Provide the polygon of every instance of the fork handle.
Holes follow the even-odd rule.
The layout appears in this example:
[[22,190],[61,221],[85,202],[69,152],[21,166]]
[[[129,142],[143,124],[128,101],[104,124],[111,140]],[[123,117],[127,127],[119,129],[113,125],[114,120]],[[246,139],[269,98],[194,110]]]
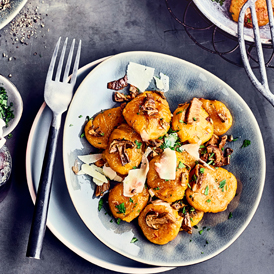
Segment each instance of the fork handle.
[[26,256],[33,258],[40,259],[46,227],[47,216],[51,190],[54,165],[57,146],[57,142],[59,134],[59,130],[61,122],[61,114],[57,115],[54,115],[49,132],[45,154],[42,169],[36,201],[34,211],[27,250]]

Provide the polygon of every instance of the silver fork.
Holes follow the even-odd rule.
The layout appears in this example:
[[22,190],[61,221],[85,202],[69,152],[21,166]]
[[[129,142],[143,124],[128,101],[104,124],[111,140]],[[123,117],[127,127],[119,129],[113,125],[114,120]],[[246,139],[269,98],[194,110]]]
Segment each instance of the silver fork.
[[56,45],[51,61],[47,75],[45,86],[44,95],[45,102],[52,111],[53,115],[46,148],[42,170],[36,200],[32,223],[26,256],[38,259],[40,258],[46,226],[47,215],[52,181],[53,170],[55,159],[57,144],[61,122],[61,117],[63,112],[66,111],[71,100],[74,86],[76,81],[77,72],[79,65],[81,46],[81,39],[79,42],[77,53],[74,64],[72,76],[69,84],[69,79],[68,77],[71,65],[74,48],[75,38],[72,42],[67,61],[63,78],[63,82],[60,82],[60,77],[62,69],[68,38],[65,40],[56,73],[55,81],[52,80],[55,63],[61,39],[61,36]]

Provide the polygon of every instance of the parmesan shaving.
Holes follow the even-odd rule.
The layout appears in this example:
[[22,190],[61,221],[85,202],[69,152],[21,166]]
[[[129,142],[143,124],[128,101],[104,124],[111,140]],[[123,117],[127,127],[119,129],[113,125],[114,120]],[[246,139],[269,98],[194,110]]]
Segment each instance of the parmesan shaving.
[[123,185],[123,195],[126,197],[133,197],[135,194],[140,193],[143,191],[144,185],[146,181],[146,177],[149,169],[149,162],[147,158],[150,153],[152,150],[149,146],[142,157],[142,161],[141,166],[139,169],[134,169],[130,170],[127,176],[124,180]]
[[95,162],[101,159],[102,158],[102,154],[91,154],[87,155],[79,155],[78,158],[83,162],[86,164],[90,164]]
[[101,173],[97,171],[101,169],[99,168],[94,165],[83,164],[81,168],[81,171],[90,176],[94,178],[95,179],[102,181],[103,183],[107,183],[108,181],[106,177]]
[[171,180],[175,180],[176,176],[176,165],[177,165],[176,161],[177,161],[176,157],[176,153],[175,151],[170,149],[171,148],[166,148],[161,156],[160,161],[157,163],[155,163],[155,169],[161,179]]
[[133,62],[129,62],[127,69],[127,71],[128,83],[136,87],[141,91],[139,92],[143,92],[146,90],[150,83],[153,77],[155,68],[153,68],[138,64]]
[[213,168],[204,161],[200,159],[199,152],[200,144],[187,144],[180,147],[181,152],[183,150],[184,150],[197,160],[201,162],[201,163],[207,167],[212,170],[214,170]]
[[160,73],[160,78],[159,78],[155,76],[154,77],[155,82],[157,89],[159,89],[164,92],[167,92],[169,89],[169,77],[166,75],[162,73]]
[[108,177],[110,180],[114,180],[114,179],[117,175],[117,174],[111,167],[107,167],[106,164],[103,166],[103,171],[104,175]]

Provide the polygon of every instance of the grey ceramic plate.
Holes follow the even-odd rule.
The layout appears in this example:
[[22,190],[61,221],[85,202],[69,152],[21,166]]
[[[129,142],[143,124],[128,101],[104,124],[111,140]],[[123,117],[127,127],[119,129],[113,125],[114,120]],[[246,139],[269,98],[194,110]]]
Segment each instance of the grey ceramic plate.
[[[161,54],[149,52],[129,52],[116,55],[108,59],[99,65],[86,77],[77,90],[69,109],[64,127],[63,156],[65,175],[68,189],[73,203],[80,217],[97,238],[112,249],[123,255],[139,262],[160,266],[179,266],[188,265],[204,261],[218,254],[232,244],[248,225],[257,208],[263,189],[265,174],[265,159],[263,142],[259,128],[251,111],[239,95],[225,83],[210,73],[192,64],[177,58]],[[71,169],[78,155],[88,154],[94,150],[85,139],[80,137],[83,131],[86,116],[91,116],[105,109],[112,108],[115,104],[112,99],[112,91],[107,89],[107,82],[124,77],[128,61],[135,62],[155,68],[156,75],[162,72],[170,77],[170,90],[166,95],[172,111],[174,111],[178,104],[188,101],[194,97],[201,97],[220,100],[226,104],[231,111],[235,122],[229,133],[240,138],[234,142],[229,145],[234,151],[232,158],[232,163],[228,168],[238,179],[238,194],[231,203],[226,211],[218,214],[206,214],[198,229],[192,235],[182,232],[171,242],[163,246],[159,246],[148,242],[134,221],[130,224],[123,222],[119,225],[111,221],[111,217],[105,214],[104,210],[98,211],[98,199],[93,197],[95,187],[89,176],[76,176]],[[244,139],[251,139],[251,146],[244,148],[240,148]],[[198,231],[204,227],[211,228],[200,235]],[[133,237],[139,238],[137,242],[131,243]],[[229,212],[233,213],[233,218],[228,219]],[[211,244],[205,244],[207,240]]]
[[[81,220],[74,207],[69,196],[63,172],[62,155],[62,138],[59,138],[55,168],[53,178],[53,182],[47,222],[47,226],[51,231],[60,241],[77,254],[88,261],[104,268],[121,273],[156,273],[168,271],[173,268],[167,267],[158,267],[146,265],[129,259],[121,255],[110,249],[98,240],[90,231]],[[48,132],[52,117],[50,109],[44,103],[38,112],[32,126],[28,141],[26,156],[26,172],[28,185],[31,197],[34,203],[36,196],[36,191],[38,187],[45,149],[47,140]],[[104,59],[100,59],[87,65],[79,70],[77,80],[76,87],[96,65]]]
[[[230,6],[231,0],[225,0],[222,6],[218,3],[212,0],[193,0],[193,1],[200,11],[213,23],[221,29],[226,32],[236,37],[238,32],[237,27],[237,23],[233,21],[229,12],[229,8]],[[271,36],[269,28],[269,25],[265,25],[267,26],[260,27],[260,31],[262,42],[266,44],[271,44]],[[245,40],[254,42],[254,37],[253,30],[249,28],[245,28],[244,35],[245,33]]]
[[9,80],[4,77],[0,75],[0,87],[2,87],[6,90],[8,97],[8,104],[13,103],[12,109],[14,114],[14,118],[9,122],[8,127],[4,127],[3,130],[3,135],[4,137],[8,135],[8,134],[12,132],[19,122],[21,118],[23,110],[23,102],[20,94],[16,87]]
[[0,9],[0,29],[1,29],[11,21],[19,12],[23,7],[26,4],[27,0],[10,0],[11,7],[8,9],[7,9],[1,11]]

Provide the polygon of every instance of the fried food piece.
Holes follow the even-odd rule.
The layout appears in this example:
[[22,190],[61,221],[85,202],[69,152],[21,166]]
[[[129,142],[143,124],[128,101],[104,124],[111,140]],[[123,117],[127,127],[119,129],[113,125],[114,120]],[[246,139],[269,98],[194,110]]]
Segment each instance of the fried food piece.
[[[259,26],[263,26],[265,25],[269,22],[266,1],[264,0],[258,0],[255,4],[256,12]],[[230,12],[232,16],[232,19],[236,22],[238,22],[239,16],[239,14],[243,5],[248,1],[246,0],[232,0],[231,3],[230,8]],[[244,23],[245,26],[251,28],[253,27],[252,23],[252,19],[250,9],[247,9],[245,16]],[[272,5],[274,8],[274,0],[272,0]]]
[[87,139],[90,144],[97,148],[102,149],[106,149],[108,142],[109,137],[114,128],[123,123],[124,119],[122,113],[123,106],[119,106],[119,107],[106,110],[98,114],[93,120],[89,120],[86,125],[84,130],[86,139]]
[[219,135],[221,135],[225,134],[232,125],[233,119],[231,114],[228,108],[222,102],[215,100],[209,100],[201,98],[200,101],[202,102],[202,106],[209,115],[213,122],[214,134]]
[[122,175],[127,175],[129,170],[130,170],[134,167],[138,167],[141,162],[142,158],[143,150],[143,144],[140,135],[133,130],[128,124],[122,124],[115,129],[114,129],[110,136],[107,148],[104,152],[104,155],[109,165],[113,170]]
[[146,238],[153,243],[163,245],[173,240],[179,233],[182,221],[182,217],[178,215],[178,212],[171,207],[168,203],[159,200],[154,202],[151,204],[147,205],[140,215],[138,219],[139,226],[140,226]]
[[119,218],[124,221],[129,222],[130,222],[139,215],[142,210],[143,210],[147,203],[149,198],[149,195],[148,191],[144,186],[144,188],[142,192],[137,194],[130,198],[131,197],[125,197],[123,194],[123,183],[119,183],[112,189],[110,191],[108,199],[110,209],[112,213],[115,218]]
[[192,227],[198,224],[202,219],[204,215],[204,212],[197,210],[193,207],[189,205],[186,201],[180,200],[179,200],[172,204],[172,206],[173,208],[178,211],[178,213],[183,219],[182,225],[180,231],[185,231],[189,233],[190,234],[192,234]]
[[[172,129],[177,132],[181,142],[188,142],[193,144],[200,143],[200,144],[204,143],[210,139],[213,133],[213,125],[209,118],[209,114],[202,108],[202,104],[198,99],[194,98],[196,99],[194,103],[186,103],[181,105],[177,108],[173,114],[172,123]],[[191,111],[194,107],[196,111]],[[198,104],[196,100],[200,102]]]
[[127,122],[136,132],[140,134],[143,141],[147,142],[148,140],[152,140],[164,135],[169,130],[171,118],[171,114],[168,103],[164,97],[161,93],[151,91],[147,91],[138,95],[138,96],[128,103],[124,109],[123,112],[124,117]]
[[222,168],[214,169],[214,170],[204,167],[200,165],[196,165],[196,167],[192,171],[190,175],[190,180],[191,190],[189,187],[186,191],[186,198],[189,204],[197,210],[205,212],[211,212],[215,213],[223,211],[227,208],[228,205],[234,197],[236,193],[237,187],[237,181],[234,175],[226,170]]
[[[176,152],[177,162],[176,176],[175,180],[169,180],[161,179],[158,174],[155,168],[155,163],[158,163],[160,161],[161,155],[156,156],[150,161],[148,174],[147,175],[147,183],[153,194],[160,199],[169,203],[176,201],[183,198],[189,181],[189,160],[188,162],[189,157],[187,152],[181,153]],[[195,161],[193,159],[192,166],[195,166]]]

